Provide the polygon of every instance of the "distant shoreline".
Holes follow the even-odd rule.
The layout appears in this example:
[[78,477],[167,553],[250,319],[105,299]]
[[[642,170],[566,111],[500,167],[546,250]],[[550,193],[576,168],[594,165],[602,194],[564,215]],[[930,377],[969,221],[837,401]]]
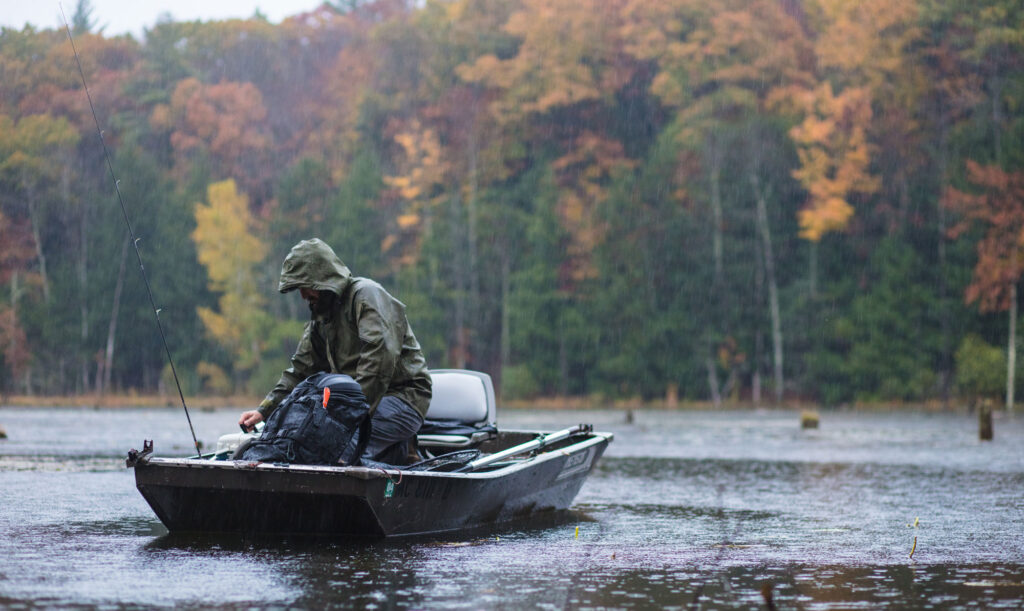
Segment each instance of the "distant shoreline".
[[[91,409],[154,408],[181,407],[180,397],[168,395],[152,395],[118,394],[116,395],[73,395],[67,396],[13,395],[0,397],[0,408],[72,408]],[[256,408],[262,399],[239,395],[237,396],[219,396],[185,397],[187,407],[201,409],[247,407]]]
[[[757,409],[793,411],[808,410],[839,411],[882,411],[911,410],[935,412],[970,412],[964,400],[951,400],[946,406],[940,401],[912,403],[890,402],[856,402],[828,407],[808,401],[791,401],[779,406],[769,402],[735,401],[724,402],[717,408],[709,401],[678,401],[670,403],[664,400],[645,401],[640,399],[612,400],[590,397],[544,397],[533,399],[499,400],[499,409],[525,410],[530,409],[558,411],[604,410],[615,411],[646,410],[684,411],[693,410],[753,410]],[[174,395],[113,394],[109,395],[78,395],[64,396],[12,395],[0,397],[0,408],[72,408],[87,409],[180,408],[180,399]],[[206,395],[185,398],[187,407],[205,410],[224,408],[238,409],[255,408],[263,398],[241,395],[219,396]],[[1005,408],[1000,404],[994,404],[994,411],[1005,412]]]

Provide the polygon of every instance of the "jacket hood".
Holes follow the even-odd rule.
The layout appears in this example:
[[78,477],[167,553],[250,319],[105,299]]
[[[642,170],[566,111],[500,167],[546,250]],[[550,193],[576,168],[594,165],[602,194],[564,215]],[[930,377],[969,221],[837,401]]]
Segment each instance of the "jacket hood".
[[351,280],[351,272],[329,246],[319,239],[303,240],[293,247],[283,262],[278,290],[283,294],[302,287],[306,287],[318,290],[329,290],[340,296]]

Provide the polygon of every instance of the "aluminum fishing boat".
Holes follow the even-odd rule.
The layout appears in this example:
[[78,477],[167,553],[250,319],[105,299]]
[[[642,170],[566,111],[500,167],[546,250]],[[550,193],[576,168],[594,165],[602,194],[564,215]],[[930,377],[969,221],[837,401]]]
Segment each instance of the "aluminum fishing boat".
[[551,432],[498,429],[493,385],[488,374],[465,370],[440,370],[432,372],[434,388],[426,425],[417,440],[426,460],[408,467],[345,467],[258,463],[233,459],[242,444],[255,435],[238,433],[222,436],[214,453],[197,458],[163,458],[154,456],[151,442],[145,443],[142,451],[129,451],[127,465],[134,469],[137,487],[162,523],[172,532],[223,532],[318,535],[352,537],[382,537],[435,533],[486,526],[567,509],[612,439],[612,433],[594,432],[588,424]]

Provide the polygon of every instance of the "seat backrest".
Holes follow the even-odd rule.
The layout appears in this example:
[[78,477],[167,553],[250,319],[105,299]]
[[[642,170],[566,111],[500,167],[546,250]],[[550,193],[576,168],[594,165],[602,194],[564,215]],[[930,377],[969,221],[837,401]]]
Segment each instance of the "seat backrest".
[[441,369],[430,371],[433,383],[431,404],[425,417],[429,420],[455,420],[465,424],[480,425],[496,425],[496,412],[495,399],[492,381],[488,374],[476,371],[456,369]]

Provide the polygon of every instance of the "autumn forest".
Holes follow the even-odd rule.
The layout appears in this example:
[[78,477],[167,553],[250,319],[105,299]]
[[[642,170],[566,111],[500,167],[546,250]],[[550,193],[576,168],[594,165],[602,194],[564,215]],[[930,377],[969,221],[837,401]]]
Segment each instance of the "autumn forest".
[[81,0],[69,24],[103,135],[99,138],[67,30],[26,28],[0,30],[0,394],[65,395],[172,391],[167,361],[104,153],[106,145],[179,375],[188,394],[264,394],[286,364],[309,313],[297,295],[275,292],[281,260],[296,241],[313,236],[327,240],[356,275],[373,277],[403,302],[431,367],[466,367],[490,372],[505,399],[548,397],[777,403],[929,402],[962,405],[984,397],[1012,404],[1021,376],[1017,374],[1018,290],[1024,263],[1024,5],[1015,0],[425,0],[346,0],[273,24],[261,17],[221,22],[157,22],[141,38],[105,35]]

